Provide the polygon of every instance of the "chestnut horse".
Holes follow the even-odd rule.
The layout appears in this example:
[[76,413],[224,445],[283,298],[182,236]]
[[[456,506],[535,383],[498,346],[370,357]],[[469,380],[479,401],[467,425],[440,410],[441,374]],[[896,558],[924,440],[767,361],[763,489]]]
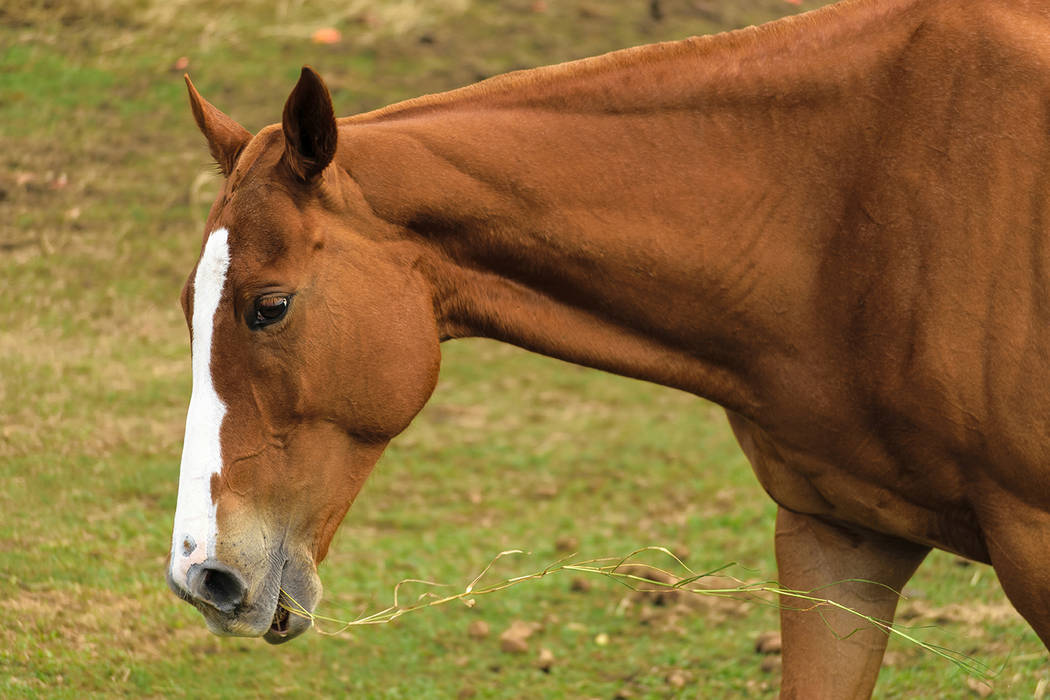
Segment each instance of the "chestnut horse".
[[[172,590],[198,607],[214,632],[285,641],[310,626],[278,607],[279,586],[311,610],[321,594],[316,565],[384,447],[422,408],[437,381],[441,340],[482,335],[576,363],[689,391],[721,404],[762,485],[779,506],[775,541],[780,583],[798,591],[850,580],[826,590],[844,606],[891,621],[900,591],[932,546],[992,565],[1008,597],[1045,642],[1050,642],[1050,80],[1050,2],[1043,0],[848,0],[838,5],[738,32],[640,48],[519,73],[339,120],[319,75],[306,67],[284,106],[282,122],[253,135],[203,99],[187,80],[194,116],[227,179],[208,217],[201,256],[181,295],[191,332],[193,376],[168,577]],[[887,639],[874,629],[839,638],[856,626],[851,618],[783,610],[783,698],[853,698],[871,695]]]

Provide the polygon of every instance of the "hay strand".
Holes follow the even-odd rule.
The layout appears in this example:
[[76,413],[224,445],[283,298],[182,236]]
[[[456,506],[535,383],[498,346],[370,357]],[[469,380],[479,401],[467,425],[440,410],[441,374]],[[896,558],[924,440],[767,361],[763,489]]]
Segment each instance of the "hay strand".
[[[523,583],[566,571],[601,576],[618,582],[633,591],[648,592],[663,590],[681,591],[698,595],[747,599],[752,602],[819,614],[823,619],[825,609],[838,610],[856,617],[861,625],[846,635],[835,634],[845,640],[864,627],[873,627],[889,636],[896,636],[948,661],[969,675],[982,680],[992,679],[998,674],[981,662],[963,653],[924,641],[915,636],[913,628],[872,617],[818,594],[823,590],[845,583],[864,583],[886,587],[879,583],[862,579],[846,579],[809,591],[788,589],[771,580],[718,588],[705,588],[692,585],[712,576],[721,575],[736,563],[730,563],[705,572],[695,572],[667,548],[660,546],[648,546],[637,549],[624,557],[606,557],[571,561],[578,555],[572,554],[556,561],[539,571],[479,585],[497,562],[508,555],[529,555],[523,550],[505,550],[496,555],[461,592],[442,596],[429,590],[418,595],[413,602],[403,603],[401,589],[403,585],[416,584],[434,588],[448,588],[452,586],[419,579],[403,579],[394,588],[392,604],[384,609],[349,620],[344,620],[311,613],[282,588],[279,604],[291,614],[310,619],[319,635],[336,636],[356,626],[387,624],[408,613],[459,601],[472,608],[477,596],[489,595]],[[639,556],[648,552],[659,553],[671,559],[686,575],[681,577],[665,569],[646,564],[646,569],[669,579],[665,581],[623,570],[633,565]],[[339,625],[337,630],[323,630],[317,622]]]

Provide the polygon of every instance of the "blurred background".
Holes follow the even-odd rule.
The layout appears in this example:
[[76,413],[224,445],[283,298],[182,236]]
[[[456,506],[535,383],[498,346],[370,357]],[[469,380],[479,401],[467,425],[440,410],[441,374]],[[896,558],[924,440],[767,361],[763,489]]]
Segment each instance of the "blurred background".
[[[742,27],[823,5],[817,0],[407,0],[397,1],[3,0],[0,20],[0,526],[0,697],[207,697],[348,695],[388,698],[508,698],[773,697],[779,680],[779,657],[755,641],[778,624],[769,606],[699,597],[639,596],[610,580],[563,574],[483,598],[471,609],[457,603],[408,615],[389,626],[358,628],[334,637],[309,634],[285,646],[211,636],[197,612],[167,592],[164,577],[190,378],[188,336],[176,298],[198,255],[204,218],[219,183],[187,104],[181,75],[188,71],[204,96],[253,131],[276,120],[303,63],[317,67],[331,88],[338,115],[349,115],[413,96],[455,88],[505,71],[564,61],[635,45]],[[327,594],[317,612],[344,619],[388,606],[396,582],[416,577],[463,587],[501,550],[519,547],[532,555],[500,560],[495,579],[529,573],[575,551],[582,557],[621,555],[648,544],[669,547],[698,572],[736,563],[728,572],[746,581],[773,580],[772,504],[760,490],[717,408],[685,394],[570,366],[486,341],[445,343],[441,383],[427,409],[387,453],[341,529],[321,570]],[[969,654],[999,672],[991,685],[1005,697],[1038,697],[1046,688],[1045,650],[1006,602],[990,570],[936,552],[907,590],[901,618],[927,640]],[[933,654],[893,641],[879,686],[882,697],[981,697],[990,690]],[[521,645],[499,639],[516,622]]]

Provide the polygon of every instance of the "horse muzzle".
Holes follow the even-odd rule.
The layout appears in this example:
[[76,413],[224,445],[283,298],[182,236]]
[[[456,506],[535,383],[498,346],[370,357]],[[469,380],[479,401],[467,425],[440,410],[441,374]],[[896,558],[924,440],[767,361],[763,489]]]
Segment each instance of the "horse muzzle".
[[268,643],[277,644],[289,641],[309,629],[312,624],[311,613],[321,596],[321,584],[312,566],[295,565],[287,559],[275,561],[258,580],[251,582],[240,572],[218,560],[211,558],[190,567],[184,583],[176,580],[170,568],[167,575],[168,587],[179,597],[196,607],[204,617],[210,631],[221,636],[263,637]]

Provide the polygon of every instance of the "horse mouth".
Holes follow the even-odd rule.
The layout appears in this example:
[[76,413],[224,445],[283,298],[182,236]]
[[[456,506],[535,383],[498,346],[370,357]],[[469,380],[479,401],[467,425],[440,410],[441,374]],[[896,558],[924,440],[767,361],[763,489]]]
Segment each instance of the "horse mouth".
[[283,636],[287,634],[288,630],[288,622],[290,617],[290,613],[287,608],[283,607],[279,602],[274,614],[273,620],[269,629],[270,631]]
[[283,590],[279,594],[271,623],[268,629],[263,635],[264,640],[271,644],[282,644],[300,635],[312,626],[312,620],[308,617],[297,612],[292,612],[296,605]]

